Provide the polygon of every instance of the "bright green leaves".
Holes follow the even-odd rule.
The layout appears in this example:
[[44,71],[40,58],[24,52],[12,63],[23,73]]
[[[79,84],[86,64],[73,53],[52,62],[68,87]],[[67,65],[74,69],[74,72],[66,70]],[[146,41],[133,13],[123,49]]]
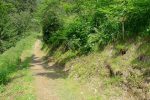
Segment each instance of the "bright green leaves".
[[[48,41],[47,44],[52,44],[55,48],[56,49],[65,44],[65,48],[77,51],[82,54],[90,52],[94,50],[94,48],[100,48],[112,41],[116,41],[120,39],[131,38],[133,38],[140,35],[146,35],[150,34],[150,4],[149,0],[143,0],[145,1],[139,0],[98,0],[92,1],[94,0],[89,0],[63,1],[64,0],[56,1],[50,0],[49,4],[46,5],[50,5],[43,10],[47,13],[44,14],[45,18],[47,18],[43,24],[43,28],[44,30],[48,30],[49,34],[53,34],[48,36],[44,34],[44,38]],[[56,28],[56,31],[52,31],[55,30],[55,24],[53,23],[57,23],[58,25],[62,25],[61,28]],[[56,20],[52,17],[55,16]],[[52,30],[50,32],[50,29],[54,29]],[[50,25],[53,24],[53,26]],[[52,21],[47,21],[50,20]]]

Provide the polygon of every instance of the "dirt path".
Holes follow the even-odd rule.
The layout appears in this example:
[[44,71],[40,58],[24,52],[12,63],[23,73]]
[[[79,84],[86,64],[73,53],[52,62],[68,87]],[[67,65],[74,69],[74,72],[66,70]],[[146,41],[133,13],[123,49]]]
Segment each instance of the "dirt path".
[[[87,88],[83,87],[84,86],[75,81],[67,78],[67,74],[66,76],[63,71],[55,65],[54,61],[45,59],[45,55],[43,51],[41,49],[41,45],[42,45],[40,40],[37,40],[35,44],[34,50],[32,63],[31,64],[31,70],[33,74],[33,76],[35,80],[34,82],[35,86],[36,97],[37,99],[35,100],[89,100],[86,98],[93,97],[88,92]],[[93,99],[91,100],[95,100],[97,99]]]
[[41,51],[41,41],[39,40],[37,40],[35,44],[34,51],[33,59],[32,64],[31,70],[32,70],[34,78],[35,78],[35,84],[36,92],[37,100],[60,100],[56,93],[55,88],[56,81],[53,79],[59,77],[57,73],[56,73],[54,69],[46,70],[48,69],[45,69],[49,67],[47,63],[46,65],[46,61],[42,58],[46,55]]

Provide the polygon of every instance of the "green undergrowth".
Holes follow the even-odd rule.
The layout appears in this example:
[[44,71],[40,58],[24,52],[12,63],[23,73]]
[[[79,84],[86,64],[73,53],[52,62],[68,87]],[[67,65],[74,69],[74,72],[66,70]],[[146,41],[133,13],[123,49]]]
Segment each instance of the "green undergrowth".
[[6,84],[9,80],[9,78],[10,80],[9,75],[12,73],[18,70],[19,69],[21,69],[25,67],[26,65],[27,67],[27,63],[31,56],[31,55],[25,59],[24,58],[25,62],[24,60],[25,63],[21,66],[20,65],[22,59],[21,57],[23,53],[24,52],[28,52],[25,50],[31,49],[36,39],[36,33],[31,33],[33,34],[23,39],[16,44],[16,46],[11,48],[5,52],[1,55],[0,56],[0,84]]
[[[135,39],[133,40],[115,43],[111,43],[107,45],[104,49],[98,52],[94,52],[87,55],[78,56],[78,54],[73,52],[74,51],[61,52],[60,50],[56,50],[53,54],[54,59],[55,59],[57,64],[60,64],[59,63],[64,65],[64,69],[62,69],[68,73],[68,78],[76,80],[82,83],[87,84],[90,89],[94,92],[96,91],[100,95],[102,99],[120,99],[122,98],[129,99],[133,98],[138,99],[148,98],[149,93],[150,89],[150,85],[148,81],[150,76],[149,71],[150,73],[150,43],[149,39]],[[129,94],[124,90],[128,88],[131,96],[123,96]],[[141,87],[146,92],[144,92],[140,91]]]
[[59,92],[58,92],[61,98],[64,98],[61,100],[102,100],[100,96],[98,95],[95,94],[97,93],[92,93],[88,88],[88,87],[83,84],[76,82],[73,80],[68,79],[64,81],[62,85],[64,86],[59,86]]
[[36,39],[37,34],[33,34],[31,35],[17,43],[18,44],[14,47],[5,52],[0,56],[1,66],[0,75],[1,79],[0,92],[0,100],[35,100],[34,90],[32,82],[33,81],[33,77],[29,69],[27,68],[29,68],[32,57],[33,52],[32,54],[33,45]]
[[9,83],[6,86],[2,85],[0,87],[0,99],[3,100],[36,100],[35,97],[33,85],[32,83],[33,79],[32,75],[28,68],[23,68],[25,69],[19,70],[16,72],[9,75],[10,79],[11,79]]

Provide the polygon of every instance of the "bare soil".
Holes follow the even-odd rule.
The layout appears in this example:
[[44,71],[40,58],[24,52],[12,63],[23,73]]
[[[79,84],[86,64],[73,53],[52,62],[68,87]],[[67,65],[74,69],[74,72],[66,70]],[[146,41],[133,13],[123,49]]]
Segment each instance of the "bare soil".
[[[56,85],[56,83],[57,83],[55,79],[59,77],[61,77],[54,69],[50,68],[52,66],[48,66],[51,64],[47,64],[47,61],[45,60],[44,59],[45,54],[44,53],[41,49],[41,41],[39,40],[37,40],[34,47],[33,59],[31,65],[32,66],[31,69],[32,70],[35,81],[34,80],[36,94],[37,100],[60,100],[59,97],[59,95],[58,97],[55,89]],[[46,69],[48,68],[49,70]]]

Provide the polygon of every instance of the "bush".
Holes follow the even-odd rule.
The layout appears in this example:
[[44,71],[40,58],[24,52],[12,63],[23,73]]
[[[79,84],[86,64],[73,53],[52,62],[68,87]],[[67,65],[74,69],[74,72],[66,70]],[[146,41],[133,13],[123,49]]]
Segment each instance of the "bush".
[[141,0],[134,0],[136,1],[132,2],[134,8],[128,10],[128,18],[126,22],[126,29],[133,33],[137,35],[139,32],[143,32],[143,31],[148,29],[149,24],[150,25],[149,21],[150,23],[150,12],[149,14],[150,10],[150,4],[149,0],[143,0],[145,1]]
[[108,0],[100,0],[96,1],[90,0],[87,1],[83,0],[71,1],[73,2],[67,1],[57,1],[53,2],[53,0],[50,0],[50,2],[48,2],[48,8],[47,6],[44,10],[43,29],[43,36],[46,43],[56,49],[63,45],[66,50],[78,51],[79,54],[86,54],[92,51],[95,51],[102,48],[110,42],[114,42],[120,39],[126,40],[124,39],[129,38],[135,38],[140,35],[141,36],[148,36],[150,33],[149,23],[150,21],[150,4],[149,0],[143,0],[145,1],[139,0],[112,0],[114,1]]

